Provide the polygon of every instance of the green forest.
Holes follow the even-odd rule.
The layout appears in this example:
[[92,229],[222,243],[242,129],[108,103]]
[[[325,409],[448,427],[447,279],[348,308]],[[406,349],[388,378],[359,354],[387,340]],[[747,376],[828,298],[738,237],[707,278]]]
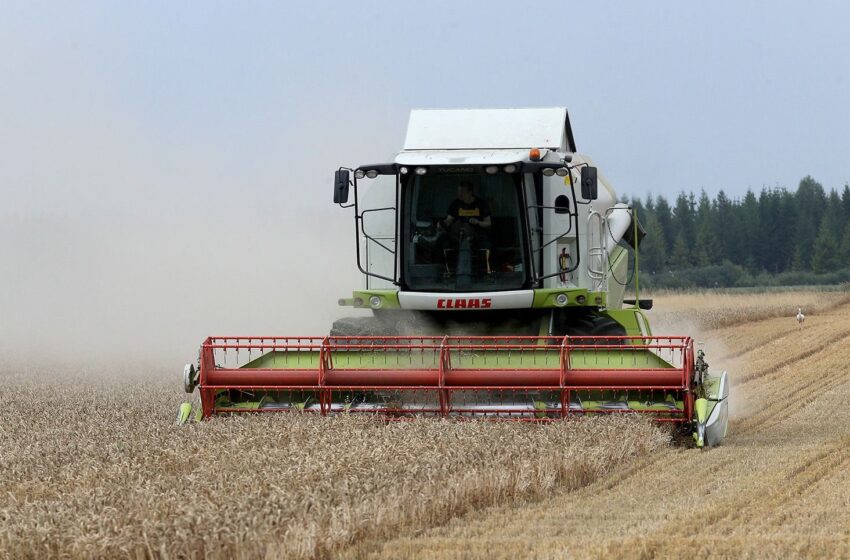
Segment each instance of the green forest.
[[845,185],[840,192],[832,188],[829,192],[811,176],[801,179],[795,193],[783,188],[766,188],[757,194],[750,189],[742,199],[728,197],[722,190],[712,199],[703,191],[699,194],[681,192],[672,204],[662,196],[630,199],[625,201],[635,208],[646,235],[639,247],[640,284],[644,286],[674,288],[830,284],[850,281],[850,186]]

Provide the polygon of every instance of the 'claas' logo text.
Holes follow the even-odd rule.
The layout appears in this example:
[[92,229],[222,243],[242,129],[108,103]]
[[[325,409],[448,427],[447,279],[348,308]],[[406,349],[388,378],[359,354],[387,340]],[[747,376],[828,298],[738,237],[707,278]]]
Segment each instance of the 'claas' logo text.
[[437,309],[486,309],[491,308],[492,302],[492,298],[454,298],[450,299],[437,299]]

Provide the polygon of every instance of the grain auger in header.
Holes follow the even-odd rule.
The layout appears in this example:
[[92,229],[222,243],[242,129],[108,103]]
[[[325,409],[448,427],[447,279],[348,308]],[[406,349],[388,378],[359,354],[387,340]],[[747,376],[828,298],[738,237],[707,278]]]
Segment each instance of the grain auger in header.
[[[368,314],[336,320],[328,337],[210,337],[202,343],[198,362],[184,369],[184,389],[198,394],[198,403],[181,405],[178,422],[222,414],[294,411],[317,414],[368,413],[394,419],[422,416],[550,421],[591,414],[636,413],[680,426],[701,447],[719,444],[727,431],[728,385],[726,373],[711,373],[702,353],[688,336],[653,336],[645,313],[653,304],[640,298],[638,248],[644,233],[631,207],[617,202],[613,190],[586,156],[577,155],[566,109],[541,109],[412,111],[404,148],[390,163],[338,169],[335,175],[334,202],[355,212],[356,261],[365,285],[338,303]],[[624,299],[626,287],[634,285],[635,299]]]

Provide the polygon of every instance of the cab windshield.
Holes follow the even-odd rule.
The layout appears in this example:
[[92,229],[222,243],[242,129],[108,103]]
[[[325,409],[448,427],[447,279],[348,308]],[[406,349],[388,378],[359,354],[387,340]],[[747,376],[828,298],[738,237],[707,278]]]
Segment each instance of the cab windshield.
[[527,278],[521,219],[520,175],[503,173],[491,175],[476,172],[460,174],[430,174],[410,177],[407,182],[403,231],[405,236],[404,259],[404,282],[409,290],[463,292],[512,290],[522,288]]

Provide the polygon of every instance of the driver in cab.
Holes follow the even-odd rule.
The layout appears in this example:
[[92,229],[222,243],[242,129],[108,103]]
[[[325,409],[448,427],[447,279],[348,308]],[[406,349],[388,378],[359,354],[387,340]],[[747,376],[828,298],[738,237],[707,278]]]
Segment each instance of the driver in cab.
[[486,201],[475,196],[472,183],[466,180],[460,182],[457,188],[457,197],[451,204],[448,209],[444,224],[447,230],[452,231],[452,227],[455,223],[462,224],[468,224],[476,230],[488,230],[491,226],[491,214],[489,206]]

